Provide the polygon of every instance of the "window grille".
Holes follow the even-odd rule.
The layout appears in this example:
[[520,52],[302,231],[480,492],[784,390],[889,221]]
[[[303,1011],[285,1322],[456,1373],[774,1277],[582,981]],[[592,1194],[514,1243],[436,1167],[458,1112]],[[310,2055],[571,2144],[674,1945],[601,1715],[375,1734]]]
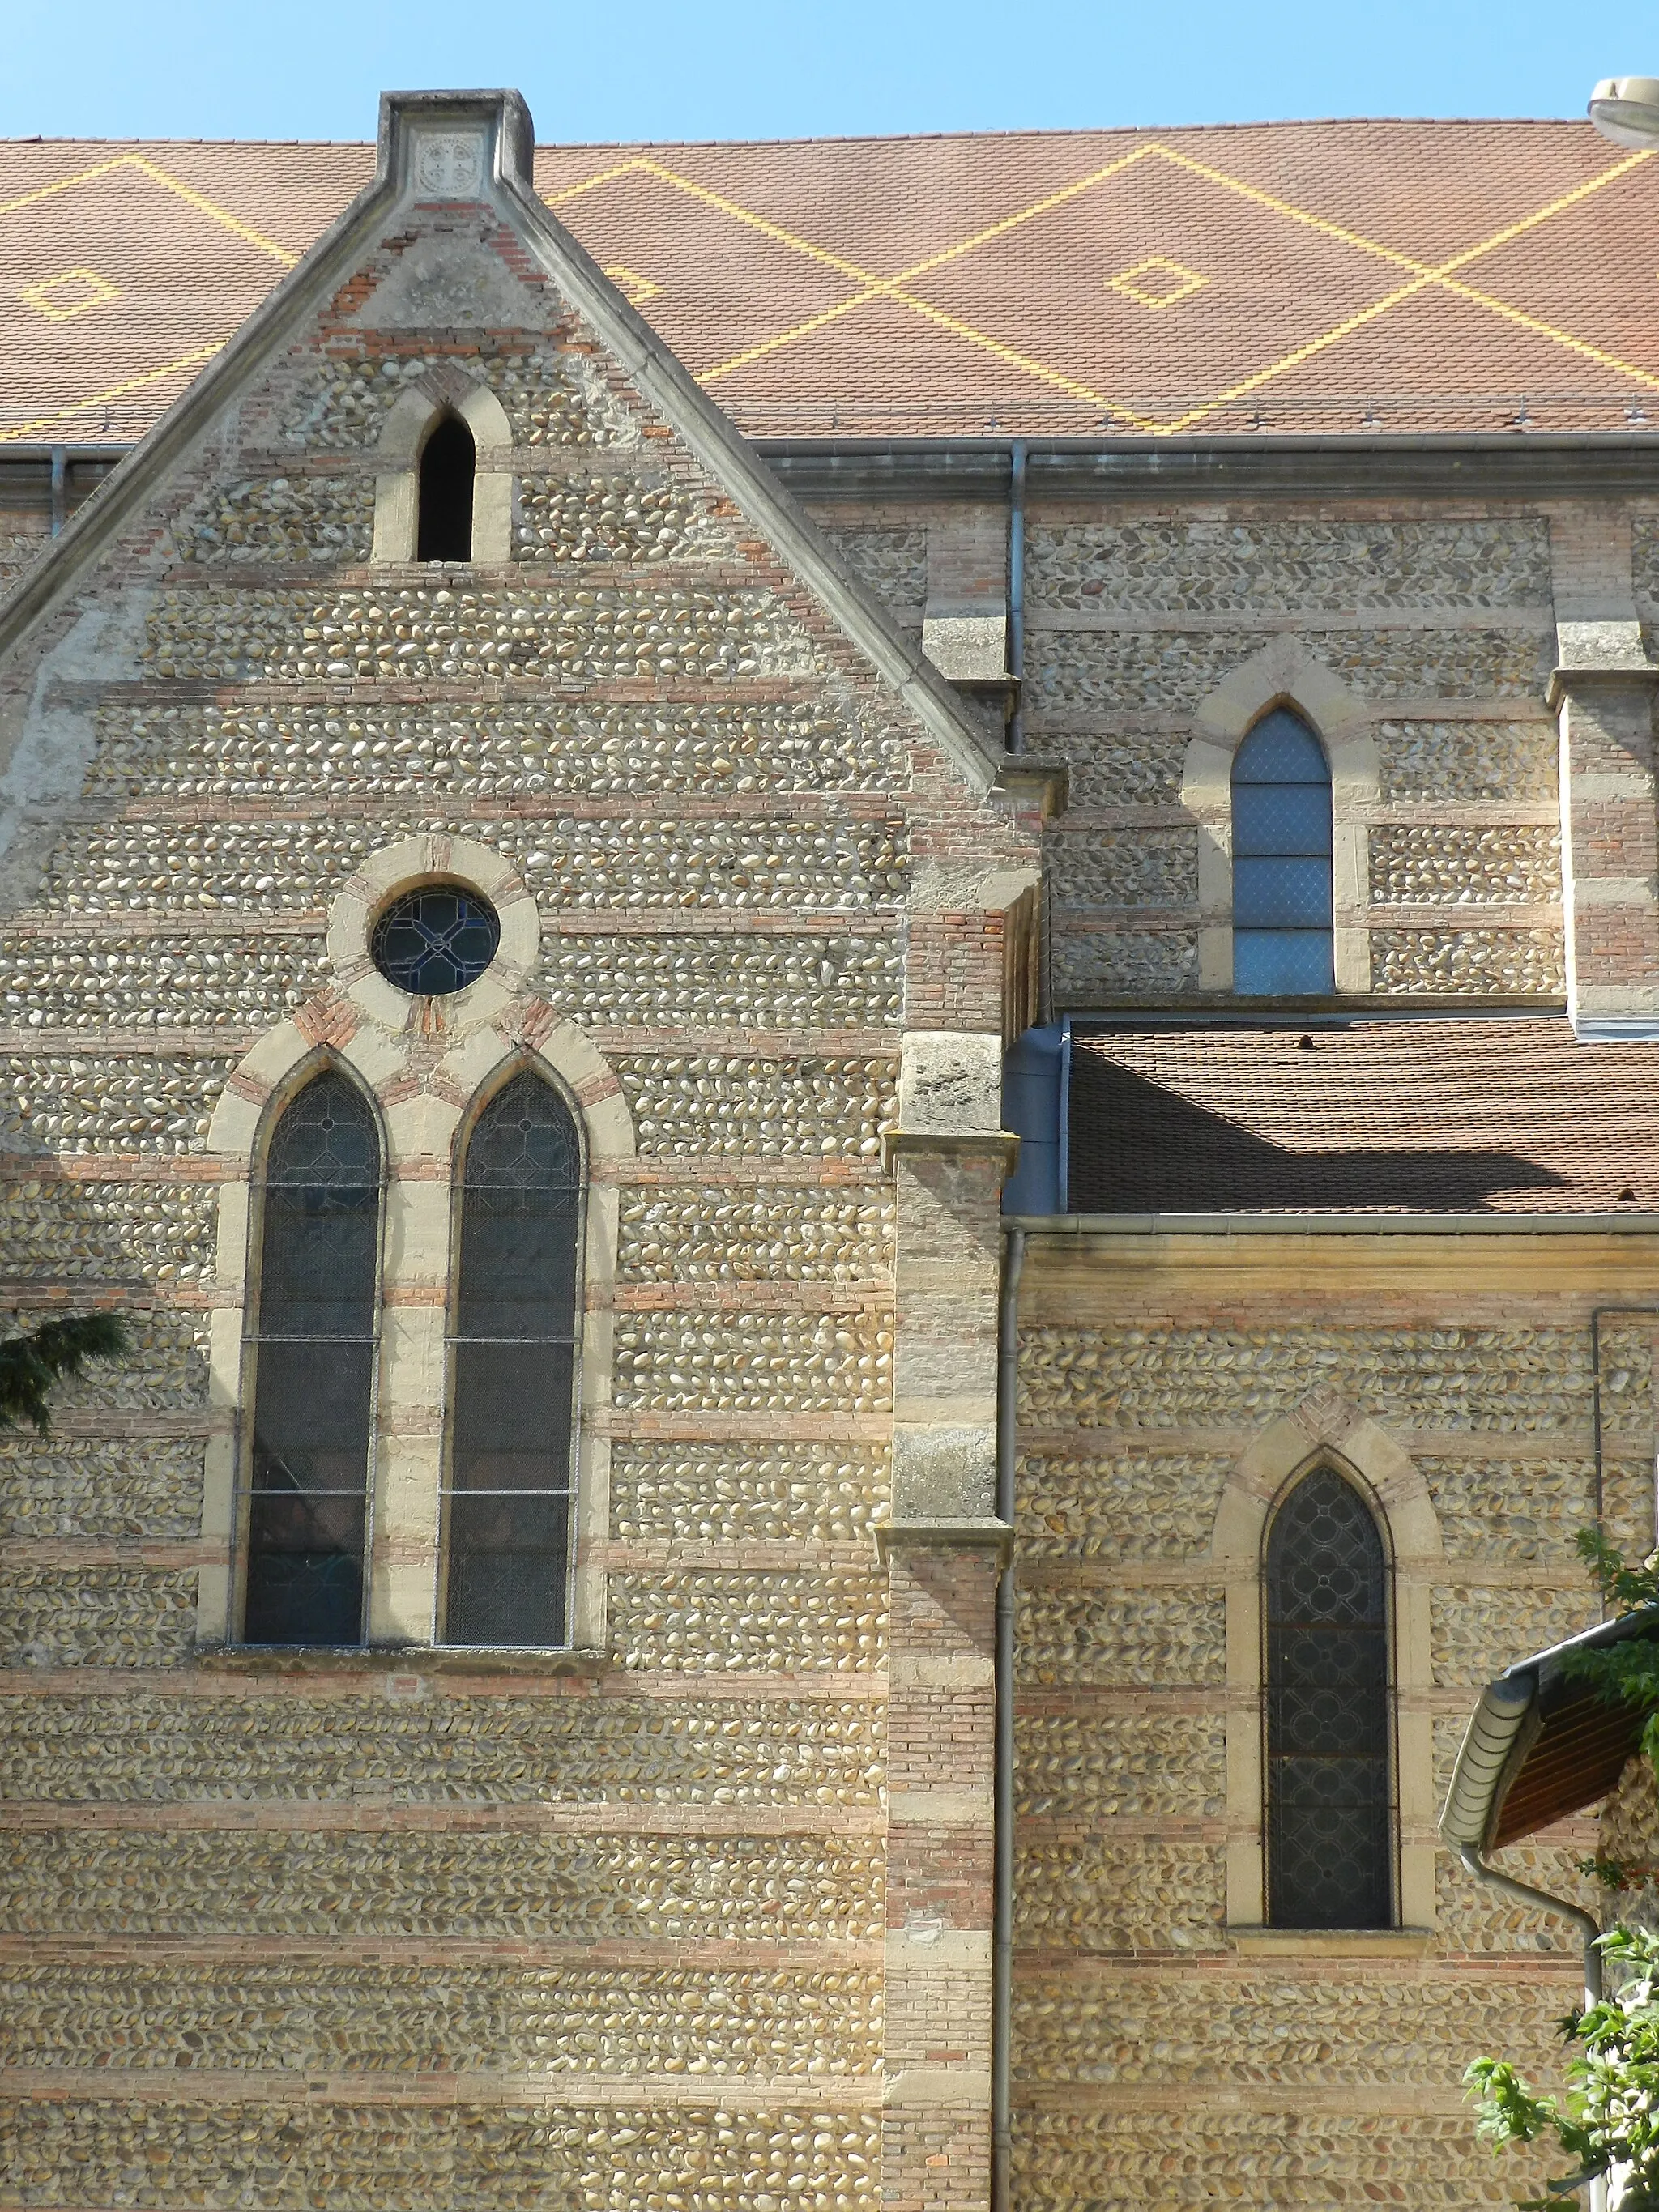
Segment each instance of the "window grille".
[[418,483],[417,560],[421,562],[467,562],[471,559],[476,458],[475,441],[465,423],[456,415],[445,414],[433,428],[422,451]]
[[445,996],[465,988],[485,973],[500,946],[500,921],[492,905],[479,893],[455,883],[422,885],[398,897],[377,920],[370,941],[370,956],[380,972],[397,987],[415,995]]
[[343,1075],[330,1072],[308,1083],[281,1115],[268,1150],[261,1200],[258,1291],[253,1353],[253,1423],[243,1638],[251,1644],[349,1644],[362,1642],[374,1415],[382,1163],[378,1130],[368,1104]]
[[1297,1484],[1273,1521],[1267,1555],[1267,1917],[1278,1927],[1356,1929],[1391,1925],[1394,1902],[1386,1570],[1382,1540],[1370,1510],[1352,1486],[1330,1469],[1319,1469]]
[[527,1070],[508,1082],[481,1115],[466,1147],[460,1203],[459,1267],[452,1352],[453,1403],[447,1490],[445,1640],[453,1644],[557,1645],[565,1641],[572,1484],[571,1468],[581,1187],[580,1139],[571,1114],[552,1087]]
[[1332,791],[1328,763],[1316,736],[1293,713],[1277,708],[1256,725],[1236,753],[1232,775],[1233,959],[1235,993],[1249,995],[1328,994],[1334,991]]

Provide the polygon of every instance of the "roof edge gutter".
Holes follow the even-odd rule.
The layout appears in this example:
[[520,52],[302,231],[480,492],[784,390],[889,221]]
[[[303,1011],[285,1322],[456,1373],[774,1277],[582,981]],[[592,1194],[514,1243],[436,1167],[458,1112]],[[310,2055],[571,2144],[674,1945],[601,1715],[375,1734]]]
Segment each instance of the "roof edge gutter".
[[1107,1235],[1138,1237],[1431,1235],[1659,1235],[1659,1215],[1600,1212],[1530,1214],[1332,1212],[1316,1214],[1220,1212],[1121,1214],[1086,1212],[1004,1216],[1003,1230],[1073,1237]]

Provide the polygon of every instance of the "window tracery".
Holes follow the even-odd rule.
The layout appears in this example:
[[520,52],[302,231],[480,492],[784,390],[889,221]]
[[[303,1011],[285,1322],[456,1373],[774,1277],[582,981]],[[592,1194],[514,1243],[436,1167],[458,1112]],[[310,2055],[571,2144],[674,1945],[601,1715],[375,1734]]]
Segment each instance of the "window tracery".
[[1305,1475],[1280,1505],[1268,1531],[1266,1562],[1267,1886],[1268,1921],[1283,1928],[1361,1929],[1391,1925],[1394,1904],[1387,1562],[1380,1529],[1364,1498],[1334,1469],[1323,1466]]
[[250,1464],[243,1639],[250,1644],[349,1644],[362,1642],[370,1509],[382,1188],[381,1144],[372,1109],[346,1076],[332,1068],[307,1082],[281,1114],[267,1149],[261,1197],[257,1322],[252,1340],[253,1419]]
[[453,1644],[557,1645],[566,1640],[582,1189],[582,1146],[572,1113],[552,1085],[527,1068],[512,1078],[483,1110],[466,1142],[460,1183],[445,1503],[444,1638]]

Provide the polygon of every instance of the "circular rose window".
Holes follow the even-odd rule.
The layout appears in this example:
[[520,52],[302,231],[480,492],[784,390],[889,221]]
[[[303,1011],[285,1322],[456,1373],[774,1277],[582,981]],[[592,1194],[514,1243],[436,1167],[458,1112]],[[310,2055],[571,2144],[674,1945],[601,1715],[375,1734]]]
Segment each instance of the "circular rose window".
[[493,905],[479,893],[463,885],[441,883],[424,885],[400,895],[385,909],[373,928],[370,955],[380,973],[397,988],[415,995],[446,996],[463,990],[483,976],[495,957],[500,943],[500,923]]

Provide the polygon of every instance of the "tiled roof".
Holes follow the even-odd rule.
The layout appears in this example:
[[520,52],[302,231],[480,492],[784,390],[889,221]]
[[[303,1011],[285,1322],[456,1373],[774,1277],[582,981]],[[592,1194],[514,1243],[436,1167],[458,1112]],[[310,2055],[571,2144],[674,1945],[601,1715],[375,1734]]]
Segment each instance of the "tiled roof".
[[[1659,297],[1630,272],[1649,268],[1659,230],[1659,167],[1571,122],[1348,122],[1195,129],[538,150],[537,184],[558,213],[744,428],[758,435],[1279,432],[1502,431],[1520,414],[1540,428],[1617,430],[1659,410]],[[128,439],[153,419],[372,173],[366,145],[0,142],[0,439]]]
[[1560,1018],[1470,1018],[1367,1019],[1322,1027],[1170,1024],[1080,1034],[1074,1039],[1069,1102],[1071,1210],[1102,1213],[1255,1212],[1659,1212],[1659,1046],[1641,1043],[1580,1045]]

